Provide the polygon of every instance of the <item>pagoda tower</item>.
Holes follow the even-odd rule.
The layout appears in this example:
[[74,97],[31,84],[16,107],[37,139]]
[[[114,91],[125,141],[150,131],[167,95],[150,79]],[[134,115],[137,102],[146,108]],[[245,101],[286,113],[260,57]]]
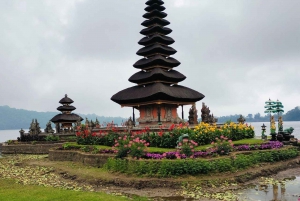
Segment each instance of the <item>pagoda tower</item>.
[[[133,121],[135,122],[134,108],[140,111],[140,116],[137,120],[140,125],[163,123],[180,123],[184,117],[183,110],[183,105],[192,105],[204,98],[204,95],[196,91],[186,87],[177,84],[187,78],[184,75],[172,68],[179,67],[180,62],[171,56],[178,52],[173,48],[169,46],[175,42],[169,35],[172,31],[170,28],[164,27],[171,23],[164,18],[168,15],[163,11],[167,8],[161,5],[165,3],[161,0],[150,0],[146,2],[147,7],[144,10],[148,12],[142,16],[147,19],[141,24],[145,27],[140,33],[145,36],[137,43],[143,46],[136,54],[143,57],[132,66],[140,70],[129,78],[130,82],[137,84],[136,86],[125,89],[112,96],[111,100],[119,104],[123,107],[133,107]],[[178,117],[177,109],[180,105],[182,108],[182,119]]]
[[74,101],[67,96],[67,93],[64,98],[63,98],[58,102],[63,105],[61,106],[60,106],[56,109],[62,113],[53,117],[50,121],[56,124],[56,132],[59,133],[60,133],[61,129],[65,129],[69,131],[71,130],[73,126],[72,123],[76,124],[79,120],[80,123],[83,119],[83,118],[76,114],[72,113],[76,108],[75,107],[71,105]]

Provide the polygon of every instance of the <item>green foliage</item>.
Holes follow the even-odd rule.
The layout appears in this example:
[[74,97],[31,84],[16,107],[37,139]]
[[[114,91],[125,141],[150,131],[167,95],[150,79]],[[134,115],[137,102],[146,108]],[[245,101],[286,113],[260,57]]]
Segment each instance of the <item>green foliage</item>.
[[126,135],[122,137],[117,138],[119,139],[117,141],[116,139],[113,149],[115,149],[117,152],[116,158],[123,158],[129,155],[134,158],[140,159],[143,155],[145,155],[146,148],[149,144],[146,141],[132,135],[130,136],[126,136]]
[[46,141],[59,141],[59,136],[50,134],[51,135],[47,135],[45,138]]
[[233,144],[231,140],[227,140],[229,139],[223,136],[220,136],[220,140],[219,138],[216,138],[216,142],[212,142],[213,147],[219,155],[228,155],[230,151],[232,151],[233,148]]
[[111,171],[125,173],[129,174],[144,175],[162,177],[167,177],[178,176],[187,174],[192,175],[206,174],[219,172],[223,172],[234,171],[240,169],[244,169],[252,166],[259,163],[268,162],[273,162],[285,160],[297,157],[299,153],[296,148],[287,148],[289,149],[276,150],[260,151],[256,151],[251,153],[247,155],[239,154],[236,156],[219,158],[210,160],[200,159],[171,160],[163,159],[165,160],[135,160],[127,159],[125,160],[110,158],[105,165],[106,169]]

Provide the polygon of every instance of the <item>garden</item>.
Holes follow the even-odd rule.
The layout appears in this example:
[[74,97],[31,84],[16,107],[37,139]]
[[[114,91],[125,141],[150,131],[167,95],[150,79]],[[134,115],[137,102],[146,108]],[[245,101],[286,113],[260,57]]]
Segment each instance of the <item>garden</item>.
[[167,177],[186,175],[194,175],[216,173],[235,171],[248,168],[260,163],[273,162],[294,158],[298,156],[298,148],[291,146],[284,146],[280,141],[273,141],[254,139],[254,131],[253,127],[246,124],[229,122],[221,126],[214,124],[201,123],[193,128],[190,128],[188,124],[174,124],[167,128],[162,125],[158,131],[153,131],[147,127],[143,129],[129,132],[120,132],[117,127],[112,127],[107,131],[92,132],[83,125],[78,128],[76,143],[66,143],[62,145],[61,150],[78,150],[82,152],[93,154],[113,154],[114,157],[109,157],[103,167],[109,171],[129,174],[146,176]]

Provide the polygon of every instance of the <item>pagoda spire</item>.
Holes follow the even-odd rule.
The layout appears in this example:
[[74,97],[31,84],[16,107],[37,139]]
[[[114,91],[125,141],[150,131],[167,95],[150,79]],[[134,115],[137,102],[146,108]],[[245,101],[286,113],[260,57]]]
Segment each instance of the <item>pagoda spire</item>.
[[[140,110],[140,123],[157,121],[178,120],[176,109],[179,105],[191,105],[204,98],[204,95],[192,89],[178,85],[178,83],[186,79],[184,75],[173,69],[181,64],[179,61],[172,57],[178,51],[171,47],[171,46],[175,41],[168,35],[172,33],[172,29],[165,27],[171,24],[166,18],[168,14],[164,12],[166,9],[162,0],[150,0],[146,2],[147,7],[145,9],[146,13],[142,16],[146,19],[142,23],[143,28],[140,33],[145,36],[137,43],[145,47],[140,48],[137,52],[138,55],[143,57],[132,66],[141,70],[129,78],[129,81],[138,85],[124,90],[122,90],[110,98],[115,102],[123,106],[129,106]],[[150,107],[150,111],[146,109]],[[169,114],[170,118],[166,118]]]

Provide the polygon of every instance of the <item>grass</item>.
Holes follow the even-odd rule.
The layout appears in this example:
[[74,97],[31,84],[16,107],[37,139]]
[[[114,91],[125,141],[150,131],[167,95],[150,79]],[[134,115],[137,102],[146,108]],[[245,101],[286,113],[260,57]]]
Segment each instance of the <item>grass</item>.
[[259,145],[264,143],[266,141],[264,141],[260,139],[256,139],[252,138],[253,139],[246,139],[235,141],[233,141],[234,145],[242,145],[246,144],[249,145],[247,144],[254,145]]
[[3,201],[29,201],[27,200],[34,201],[54,201],[52,200],[59,201],[61,200],[66,201],[80,201],[84,200],[95,201],[127,201],[131,200],[136,201],[146,201],[146,198],[135,197],[131,199],[124,196],[116,196],[107,194],[103,192],[90,192],[78,191],[64,190],[56,188],[49,187],[45,187],[33,185],[23,185],[15,183],[15,181],[11,180],[4,179],[0,179],[0,200]]

